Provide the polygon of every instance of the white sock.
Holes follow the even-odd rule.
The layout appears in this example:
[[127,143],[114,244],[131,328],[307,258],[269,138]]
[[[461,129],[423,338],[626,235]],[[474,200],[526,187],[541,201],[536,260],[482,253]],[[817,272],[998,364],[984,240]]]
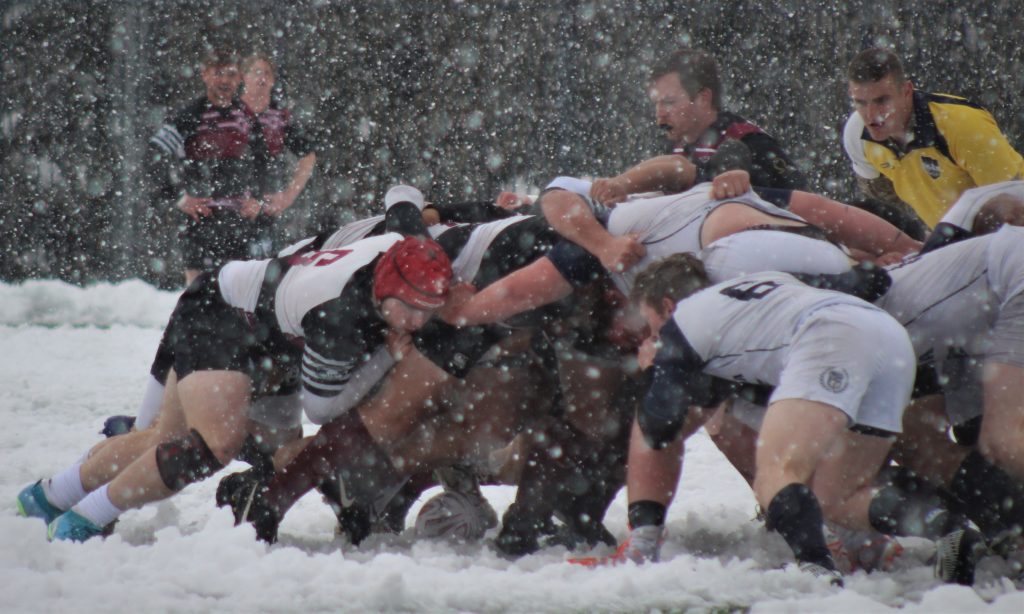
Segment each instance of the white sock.
[[135,428],[137,430],[142,430],[151,425],[159,412],[161,406],[165,388],[156,378],[150,375],[144,395],[137,413]]
[[62,510],[67,510],[87,496],[81,481],[81,473],[82,461],[77,461],[76,463],[55,475],[51,479],[42,481],[42,486],[47,499],[54,506]]
[[84,498],[76,505],[72,509],[77,513],[89,520],[99,527],[103,527],[117,519],[122,511],[111,502],[108,493],[108,489],[109,485],[104,485]]

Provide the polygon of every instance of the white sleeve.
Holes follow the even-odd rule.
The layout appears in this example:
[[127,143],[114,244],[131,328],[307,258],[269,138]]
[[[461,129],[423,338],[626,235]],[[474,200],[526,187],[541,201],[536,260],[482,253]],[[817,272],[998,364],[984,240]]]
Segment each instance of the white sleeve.
[[302,407],[310,421],[315,424],[322,425],[347,412],[359,404],[363,399],[387,373],[394,364],[394,360],[386,348],[382,347],[377,350],[368,361],[359,367],[351,376],[339,394],[332,396],[322,396],[315,394],[303,386],[299,396]]
[[949,224],[968,230],[973,227],[975,219],[980,211],[992,198],[1002,195],[1008,195],[1024,199],[1024,181],[1009,181],[981,186],[963,191],[960,197],[946,213],[939,222]]
[[861,138],[866,126],[858,113],[853,112],[845,125],[843,141],[845,150],[851,161],[853,170],[860,177],[867,179],[873,179],[879,177],[880,173],[868,161],[864,153],[863,142]]
[[179,159],[185,159],[184,140],[176,127],[170,124],[164,124],[150,140],[150,143],[156,146],[165,153],[174,156]]
[[545,189],[563,189],[577,194],[584,197],[589,197],[592,182],[567,176],[559,176],[550,182]]

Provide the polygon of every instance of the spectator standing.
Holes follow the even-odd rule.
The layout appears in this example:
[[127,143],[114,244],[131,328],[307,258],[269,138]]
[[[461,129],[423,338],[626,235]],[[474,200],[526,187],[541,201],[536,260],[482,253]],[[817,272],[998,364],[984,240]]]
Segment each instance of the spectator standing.
[[[249,142],[255,162],[255,173],[252,193],[259,196],[262,214],[257,219],[265,254],[272,254],[272,242],[274,221],[292,206],[312,175],[317,159],[314,143],[297,123],[290,109],[282,108],[274,99],[273,92],[276,82],[276,68],[268,56],[261,53],[254,53],[243,60],[241,64],[243,91],[241,98],[251,125]],[[286,150],[299,157],[289,176],[285,158]]]
[[170,171],[178,173],[181,187],[176,206],[185,216],[179,228],[180,247],[185,265],[186,285],[203,270],[213,269],[229,260],[250,258],[256,234],[254,221],[260,211],[260,204],[250,193],[255,172],[254,159],[249,146],[250,124],[243,104],[236,94],[241,81],[237,55],[233,51],[218,49],[209,52],[202,61],[201,75],[207,93],[170,117],[150,140],[156,156],[170,161]]

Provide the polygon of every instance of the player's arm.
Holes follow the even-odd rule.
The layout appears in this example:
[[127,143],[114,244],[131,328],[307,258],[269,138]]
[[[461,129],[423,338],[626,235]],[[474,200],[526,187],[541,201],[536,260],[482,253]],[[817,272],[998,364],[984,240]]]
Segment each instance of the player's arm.
[[823,229],[831,239],[877,258],[886,254],[894,253],[903,255],[920,250],[921,243],[913,239],[888,222],[866,211],[809,192],[793,191],[789,205],[789,210],[804,218],[808,222]]
[[[352,391],[348,390],[350,381],[364,361],[363,357],[375,351],[367,346],[370,342],[358,327],[357,319],[353,314],[359,313],[358,297],[344,294],[309,310],[302,319],[305,342],[300,367],[300,401],[304,410],[312,421],[324,422],[339,414],[343,405],[351,402]],[[394,362],[386,352],[377,357],[385,369]]]
[[263,200],[263,211],[269,215],[276,217],[293,204],[308,182],[313,173],[317,159],[316,152],[309,152],[299,159],[293,171],[292,177],[287,187],[280,192],[265,196]]
[[629,268],[645,255],[646,249],[632,236],[612,236],[597,219],[591,206],[581,195],[565,189],[553,189],[543,193],[538,202],[539,207],[551,227],[563,237],[581,247],[598,258],[603,266],[611,271],[621,271]]
[[883,175],[873,178],[866,178],[858,175],[856,179],[859,190],[866,197],[884,204],[894,206],[904,206],[910,208],[898,196],[895,191],[892,181]]
[[650,386],[637,415],[637,422],[648,446],[655,450],[665,448],[683,434],[695,429],[686,429],[691,406],[711,407],[720,403],[726,397],[718,379],[703,372],[703,361],[685,338],[675,321],[670,319],[659,332],[660,347],[654,359]]
[[560,300],[572,294],[573,287],[546,256],[526,266],[491,284],[465,302],[443,308],[440,315],[445,321],[457,326],[475,326],[503,321],[513,316]]
[[423,211],[423,215],[428,225],[443,223],[484,223],[508,218],[517,215],[515,211],[500,207],[493,201],[470,201],[455,203],[427,203]]
[[590,196],[605,205],[611,205],[624,201],[628,195],[646,192],[659,191],[670,193],[681,192],[694,185],[697,175],[697,170],[693,163],[679,155],[664,155],[646,160],[614,177],[595,180],[591,188]]

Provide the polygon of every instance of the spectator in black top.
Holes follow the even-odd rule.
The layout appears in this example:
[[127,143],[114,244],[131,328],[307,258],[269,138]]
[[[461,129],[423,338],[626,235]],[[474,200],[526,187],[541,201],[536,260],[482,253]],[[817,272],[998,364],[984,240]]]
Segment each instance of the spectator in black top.
[[[591,196],[606,205],[622,202],[628,194],[652,191],[676,192],[690,187],[674,185],[674,179],[680,174],[672,170],[681,163],[680,156],[698,166],[698,181],[711,178],[720,171],[741,168],[750,172],[752,186],[806,190],[806,179],[777,141],[754,124],[734,113],[721,109],[722,86],[716,61],[709,53],[698,49],[681,49],[660,60],[652,69],[649,84],[650,97],[654,105],[656,122],[665,132],[670,144],[670,154],[649,159],[613,178],[599,179],[593,183]],[[746,146],[733,149],[729,156],[715,155],[723,144],[730,141],[736,141]]]
[[214,49],[203,58],[201,75],[206,88],[206,94],[171,116],[150,140],[157,158],[171,162],[169,172],[178,174],[180,189],[177,206],[186,216],[181,223],[179,235],[186,272],[186,283],[190,283],[203,269],[211,269],[231,259],[247,259],[254,255],[250,249],[255,238],[255,219],[260,211],[260,203],[251,195],[254,173],[254,162],[250,147],[250,124],[243,105],[236,95],[242,79],[235,52]]

